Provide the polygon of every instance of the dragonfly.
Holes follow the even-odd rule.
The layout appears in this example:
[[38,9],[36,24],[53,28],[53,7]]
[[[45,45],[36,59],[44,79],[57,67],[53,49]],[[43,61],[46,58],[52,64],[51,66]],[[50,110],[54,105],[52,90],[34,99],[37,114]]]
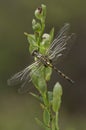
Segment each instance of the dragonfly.
[[[32,55],[34,58],[35,56],[37,60],[33,63],[21,71],[17,73],[9,79],[8,80],[8,85],[16,85],[20,83],[21,85],[22,83],[21,88],[25,87],[28,83],[29,81],[29,77],[31,77],[31,74],[35,73],[36,72],[43,66],[46,67],[50,67],[55,70],[58,74],[71,83],[74,83],[74,81],[70,78],[67,76],[56,67],[53,62],[55,60],[59,60],[57,59],[61,57],[65,54],[62,52],[67,49],[67,45],[73,35],[74,34],[69,35],[70,24],[68,23],[66,23],[60,30],[58,34],[57,34],[55,38],[50,45],[51,46],[47,49],[45,54],[41,54],[38,50],[33,50]],[[34,67],[35,66],[36,68],[33,73],[31,73],[31,71]]]

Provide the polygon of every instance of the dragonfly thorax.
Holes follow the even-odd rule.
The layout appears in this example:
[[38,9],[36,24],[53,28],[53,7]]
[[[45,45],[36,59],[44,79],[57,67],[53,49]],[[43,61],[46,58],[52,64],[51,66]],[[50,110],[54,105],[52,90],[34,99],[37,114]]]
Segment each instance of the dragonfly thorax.
[[52,66],[51,61],[47,56],[43,55],[36,50],[35,50],[32,52],[32,56],[34,56],[46,67],[50,66],[51,67]]

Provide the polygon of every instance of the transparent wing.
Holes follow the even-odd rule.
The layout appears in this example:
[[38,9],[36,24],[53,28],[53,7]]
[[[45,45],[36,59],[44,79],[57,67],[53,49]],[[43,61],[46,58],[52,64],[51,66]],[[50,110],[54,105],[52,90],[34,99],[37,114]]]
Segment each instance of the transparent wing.
[[43,65],[39,63],[38,66],[34,66],[34,68],[29,74],[30,78],[30,80],[28,80],[29,78],[28,76],[26,77],[24,82],[18,90],[19,93],[24,93],[29,91],[31,89],[28,87],[28,83],[33,79],[31,79],[32,75],[36,74],[37,77],[37,73],[40,69],[41,71],[41,69]]
[[29,66],[27,67],[23,70],[17,73],[9,79],[8,80],[7,82],[9,86],[18,85],[16,84],[21,84],[22,83],[21,87],[23,87],[27,84],[25,83],[28,83],[30,79],[29,76],[30,78],[30,73],[31,69],[35,66],[38,66],[40,62],[38,61],[35,62]]
[[[32,76],[34,74],[37,76],[39,76],[38,70],[39,72],[42,68],[43,66],[44,65],[40,63],[39,65],[40,66],[36,68],[30,72],[30,76]],[[31,78],[31,80],[32,80],[32,79]]]
[[52,42],[50,47],[47,52],[49,57],[49,59],[54,60],[52,59],[56,59],[63,55],[62,52],[66,49],[67,45],[69,42],[69,41],[73,35],[74,34],[68,35],[70,27],[70,26],[67,22],[61,29],[59,33],[57,35],[53,42]]

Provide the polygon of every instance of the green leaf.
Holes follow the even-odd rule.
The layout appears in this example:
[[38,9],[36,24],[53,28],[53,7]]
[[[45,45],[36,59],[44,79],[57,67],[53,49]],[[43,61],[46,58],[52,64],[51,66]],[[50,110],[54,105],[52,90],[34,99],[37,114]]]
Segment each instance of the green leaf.
[[53,99],[53,95],[52,91],[48,91],[48,99],[50,104],[51,104]]
[[47,130],[51,130],[51,129],[47,127],[44,123],[37,118],[35,118],[36,121],[39,125],[40,126],[44,129]]
[[32,51],[38,48],[37,44],[36,43],[35,35],[31,34],[27,34],[27,38],[29,43],[29,50],[31,54],[32,52]]
[[41,22],[44,23],[46,18],[46,5],[42,4],[41,6],[42,6],[43,13],[42,17]]
[[38,79],[38,88],[42,94],[46,93],[47,87],[46,82],[43,77],[42,77]]
[[43,101],[42,97],[34,93],[30,92],[30,94],[40,101],[43,102]]
[[43,120],[45,124],[45,125],[49,127],[50,121],[50,115],[49,111],[45,108],[44,112],[43,113]]
[[52,28],[50,32],[50,44],[52,42],[54,35],[54,28]]
[[32,44],[36,43],[36,40],[34,35],[32,34],[28,34],[27,37],[29,43],[31,44],[34,43]]
[[35,33],[36,31],[36,33],[41,31],[41,24],[39,23],[37,23],[32,26],[34,31]]
[[42,121],[41,121],[37,118],[35,118],[36,122],[43,128],[45,129],[45,126]]
[[46,81],[49,81],[52,73],[52,68],[48,67],[45,67],[45,77]]
[[62,89],[61,85],[57,82],[54,87],[53,90],[53,98],[52,107],[54,112],[57,112],[59,110],[61,102],[62,90]]
[[[39,92],[43,95],[46,93],[47,89],[46,81],[45,81],[42,71],[37,70],[34,74],[34,70],[32,70],[32,74],[33,73],[31,77],[32,79],[32,81],[35,86]],[[37,69],[38,69],[38,68],[37,67]]]

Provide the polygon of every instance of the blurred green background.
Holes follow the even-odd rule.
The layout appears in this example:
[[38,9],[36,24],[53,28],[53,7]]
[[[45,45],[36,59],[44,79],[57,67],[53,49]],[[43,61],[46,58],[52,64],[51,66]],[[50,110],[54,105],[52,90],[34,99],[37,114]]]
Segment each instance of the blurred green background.
[[[73,46],[68,54],[64,60],[57,64],[58,68],[73,79],[75,80],[75,84],[71,85],[66,81],[60,77],[54,72],[51,80],[49,85],[49,89],[52,89],[56,81],[59,81],[63,87],[63,91],[62,104],[59,116],[60,116],[59,122],[60,126],[60,130],[86,130],[86,1],[84,0],[30,0],[32,1],[26,0],[0,0],[0,130],[27,130],[31,129],[34,130],[38,130],[42,129],[36,124],[34,117],[38,117],[42,120],[42,112],[40,109],[40,105],[38,101],[37,101],[31,96],[27,93],[19,94],[16,87],[11,87],[7,86],[7,79],[14,74],[30,64],[33,58],[29,55],[28,48],[28,43],[25,35],[24,37],[24,32],[33,33],[32,28],[32,20],[34,16],[34,10],[42,4],[45,4],[47,7],[46,32],[49,32],[52,27],[55,27],[55,35],[65,22],[69,22],[71,25],[71,32],[76,33],[76,40]],[[29,85],[30,91],[35,91],[32,84]]]

